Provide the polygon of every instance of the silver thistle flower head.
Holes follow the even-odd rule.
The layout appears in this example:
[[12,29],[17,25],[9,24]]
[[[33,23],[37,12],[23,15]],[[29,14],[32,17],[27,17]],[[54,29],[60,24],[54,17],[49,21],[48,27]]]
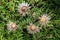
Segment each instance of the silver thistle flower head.
[[20,13],[21,14],[24,16],[27,14],[29,8],[30,8],[28,3],[24,3],[26,2],[19,4],[18,9],[18,10]]
[[44,26],[48,24],[50,19],[52,18],[46,14],[43,14],[40,18],[39,16],[40,21],[39,21],[41,25],[45,25]]
[[14,31],[19,27],[15,24],[17,23],[11,22],[10,21],[7,25],[7,29],[11,31]]
[[37,32],[39,32],[39,27],[34,25],[34,24],[31,23],[28,27],[27,25],[27,29],[29,33],[33,34]]

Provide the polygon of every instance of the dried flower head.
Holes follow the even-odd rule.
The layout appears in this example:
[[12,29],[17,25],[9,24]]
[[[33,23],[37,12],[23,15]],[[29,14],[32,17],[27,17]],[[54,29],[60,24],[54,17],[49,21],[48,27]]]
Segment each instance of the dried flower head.
[[40,24],[45,26],[46,25],[49,23],[50,18],[51,17],[46,14],[44,14],[40,17],[39,16],[40,21]]
[[34,33],[39,32],[39,27],[34,25],[35,24],[29,24],[31,25],[27,26],[27,28],[29,32],[29,33],[34,34]]
[[18,7],[18,11],[24,16],[27,14],[29,8],[30,8],[28,3],[21,3]]
[[15,24],[17,23],[9,22],[7,25],[7,29],[11,31],[14,31],[19,27]]

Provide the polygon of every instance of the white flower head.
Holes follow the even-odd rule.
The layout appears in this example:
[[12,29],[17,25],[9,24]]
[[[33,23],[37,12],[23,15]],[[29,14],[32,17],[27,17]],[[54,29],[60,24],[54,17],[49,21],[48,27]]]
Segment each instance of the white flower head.
[[46,25],[48,24],[50,19],[52,18],[46,14],[43,14],[40,18],[39,16],[40,21],[39,21],[41,25],[45,26]]
[[28,3],[24,3],[26,2],[19,4],[18,9],[18,10],[20,13],[21,14],[24,16],[27,14],[29,8],[30,8]]
[[27,26],[27,29],[29,33],[33,34],[37,32],[39,32],[40,28],[39,30],[39,27],[34,25],[35,24],[29,24],[31,25]]
[[7,29],[11,31],[14,31],[19,27],[15,24],[17,23],[11,22],[10,21],[7,25]]

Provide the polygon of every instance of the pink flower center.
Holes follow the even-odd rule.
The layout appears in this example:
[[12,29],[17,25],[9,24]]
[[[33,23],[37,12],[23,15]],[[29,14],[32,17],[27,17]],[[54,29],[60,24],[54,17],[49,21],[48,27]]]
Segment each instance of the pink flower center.
[[30,28],[33,32],[34,30],[35,32],[36,28],[35,26],[31,26]]
[[24,12],[28,11],[27,10],[27,7],[25,6],[24,6],[20,9]]
[[42,17],[40,21],[43,23],[45,23],[47,21],[46,17]]
[[11,24],[11,26],[13,29],[16,28],[16,24],[12,23],[14,24]]

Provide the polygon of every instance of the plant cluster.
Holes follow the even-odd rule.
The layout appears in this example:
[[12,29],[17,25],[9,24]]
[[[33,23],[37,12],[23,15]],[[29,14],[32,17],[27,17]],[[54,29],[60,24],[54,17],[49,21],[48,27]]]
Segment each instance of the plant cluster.
[[60,1],[58,0],[0,0],[0,40],[59,40],[60,38],[60,2],[59,4]]

